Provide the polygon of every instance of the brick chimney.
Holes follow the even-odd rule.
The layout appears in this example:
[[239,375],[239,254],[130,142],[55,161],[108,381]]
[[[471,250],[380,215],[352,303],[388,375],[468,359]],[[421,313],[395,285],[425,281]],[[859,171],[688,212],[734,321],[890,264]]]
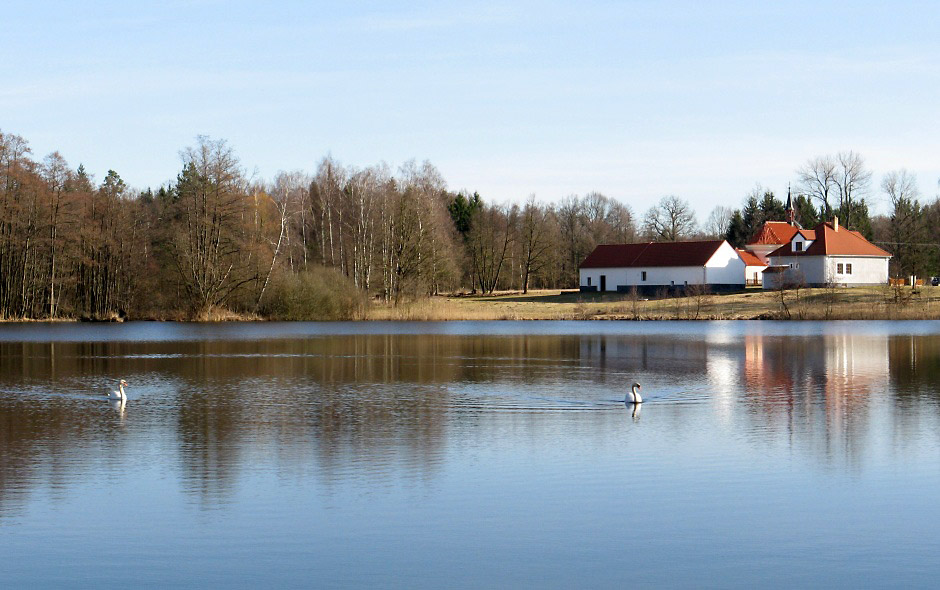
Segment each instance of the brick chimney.
[[834,231],[838,232],[839,230],[839,221],[837,216],[834,216],[833,221],[833,225]]

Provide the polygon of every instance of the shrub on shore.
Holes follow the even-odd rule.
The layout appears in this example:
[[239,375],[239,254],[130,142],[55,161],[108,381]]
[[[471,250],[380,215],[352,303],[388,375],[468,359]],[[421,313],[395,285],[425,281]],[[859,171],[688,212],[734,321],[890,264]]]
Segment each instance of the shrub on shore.
[[261,315],[276,320],[297,320],[304,321],[327,320],[348,320],[359,319],[363,316],[367,302],[365,298],[348,277],[336,270],[327,268],[317,268],[296,274],[286,272],[274,279],[260,309]]

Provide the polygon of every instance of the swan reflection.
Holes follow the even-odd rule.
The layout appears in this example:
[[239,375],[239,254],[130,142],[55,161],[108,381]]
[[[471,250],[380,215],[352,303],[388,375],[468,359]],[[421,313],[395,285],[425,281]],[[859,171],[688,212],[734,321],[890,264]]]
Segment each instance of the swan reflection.
[[121,423],[124,423],[126,404],[126,398],[124,399],[109,399],[108,403],[112,410],[116,412],[120,419]]

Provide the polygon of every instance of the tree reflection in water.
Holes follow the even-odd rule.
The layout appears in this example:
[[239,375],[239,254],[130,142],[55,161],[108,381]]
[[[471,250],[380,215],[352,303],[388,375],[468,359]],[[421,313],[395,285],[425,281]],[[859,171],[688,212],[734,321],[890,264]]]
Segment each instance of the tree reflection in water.
[[[448,461],[448,447],[497,433],[494,429],[537,432],[547,424],[538,412],[568,409],[623,411],[622,395],[633,378],[642,381],[650,406],[639,425],[653,424],[679,432],[688,426],[689,413],[709,403],[717,422],[738,432],[757,448],[784,445],[831,468],[857,470],[880,437],[884,422],[895,449],[911,446],[939,421],[940,336],[854,332],[821,335],[763,334],[756,330],[713,339],[706,330],[681,334],[504,335],[369,334],[245,340],[225,339],[172,341],[0,342],[0,517],[22,508],[33,488],[66,489],[105,461],[129,460],[130,448],[147,449],[142,455],[162,463],[175,456],[181,488],[205,508],[225,505],[248,473],[272,471],[286,477],[314,477],[325,494],[342,482],[431,482]],[[125,408],[114,408],[93,398],[121,376],[135,385]],[[589,437],[603,431],[611,414],[588,412],[570,417],[568,424]]]

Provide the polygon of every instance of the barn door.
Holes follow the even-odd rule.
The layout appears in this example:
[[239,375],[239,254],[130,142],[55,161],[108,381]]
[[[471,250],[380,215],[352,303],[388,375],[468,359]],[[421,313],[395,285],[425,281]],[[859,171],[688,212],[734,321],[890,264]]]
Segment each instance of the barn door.
[[600,291],[602,292],[606,291],[606,275],[600,275]]

